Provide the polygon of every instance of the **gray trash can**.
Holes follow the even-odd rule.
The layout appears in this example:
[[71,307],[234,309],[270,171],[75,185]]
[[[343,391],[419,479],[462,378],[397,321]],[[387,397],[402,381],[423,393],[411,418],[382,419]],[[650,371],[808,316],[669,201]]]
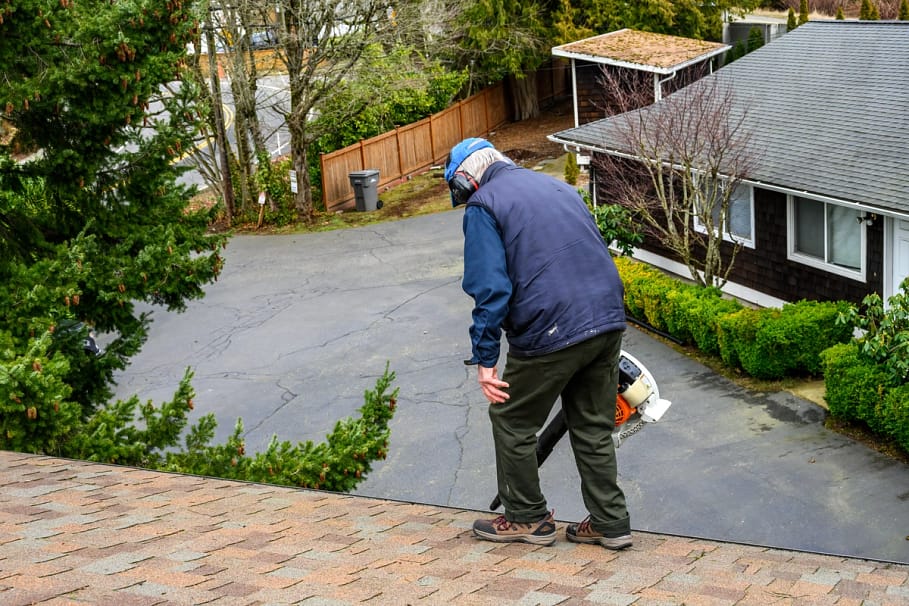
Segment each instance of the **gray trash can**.
[[379,179],[379,170],[375,169],[356,171],[349,173],[350,182],[355,194],[356,210],[361,212],[366,211],[375,211],[378,207],[378,195],[377,191]]

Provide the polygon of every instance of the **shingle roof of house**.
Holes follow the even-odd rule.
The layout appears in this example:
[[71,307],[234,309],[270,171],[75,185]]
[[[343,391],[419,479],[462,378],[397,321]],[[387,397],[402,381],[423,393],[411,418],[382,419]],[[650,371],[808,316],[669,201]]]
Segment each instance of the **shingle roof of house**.
[[728,45],[719,43],[669,35],[626,29],[622,29],[562,45],[552,49],[553,55],[562,57],[582,59],[596,63],[622,66],[640,70],[661,73],[671,73],[690,64],[700,62],[729,49]]
[[635,531],[635,545],[622,553],[565,541],[564,532],[552,547],[479,541],[470,532],[472,520],[489,514],[459,509],[185,475],[0,451],[0,603],[5,606],[90,604],[102,606],[158,606],[195,604],[239,606],[292,604],[318,606],[426,604],[466,606],[637,604],[852,604],[861,602],[896,606],[909,600],[909,565]]
[[[909,212],[909,22],[855,21],[809,22],[706,77],[733,84],[740,109],[747,106],[746,123],[761,154],[750,181],[903,214]],[[623,151],[615,117],[609,118],[551,135],[553,141],[596,151]],[[641,111],[659,111],[674,95],[683,95],[692,87],[706,85],[706,78]]]

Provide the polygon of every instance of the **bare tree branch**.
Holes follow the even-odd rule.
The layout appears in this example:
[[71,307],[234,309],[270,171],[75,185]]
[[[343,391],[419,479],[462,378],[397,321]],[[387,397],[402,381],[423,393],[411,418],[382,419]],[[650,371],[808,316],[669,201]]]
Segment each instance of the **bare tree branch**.
[[704,285],[721,287],[726,283],[736,255],[743,243],[729,232],[730,205],[737,188],[751,173],[760,154],[752,144],[750,131],[746,126],[747,104],[738,103],[732,86],[714,75],[705,77],[652,105],[643,107],[648,94],[638,81],[623,78],[621,71],[603,70],[602,87],[610,92],[610,107],[619,113],[610,120],[602,147],[610,152],[597,157],[595,167],[609,199],[630,208],[644,226],[646,236],[657,240],[687,266],[693,280]]

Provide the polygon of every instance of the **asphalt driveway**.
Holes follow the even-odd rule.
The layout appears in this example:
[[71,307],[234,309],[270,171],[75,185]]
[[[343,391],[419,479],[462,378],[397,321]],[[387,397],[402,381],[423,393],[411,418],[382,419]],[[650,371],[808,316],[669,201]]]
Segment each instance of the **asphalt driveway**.
[[[150,341],[119,380],[118,397],[137,395],[159,401],[170,397],[187,366],[195,370],[196,412],[217,414],[219,440],[230,434],[238,417],[244,422],[248,450],[262,449],[274,434],[282,440],[321,440],[338,419],[353,414],[388,362],[400,390],[387,460],[379,462],[356,492],[367,496],[485,511],[496,492],[486,401],[476,385],[474,368],[462,364],[469,355],[470,300],[461,290],[461,212],[453,211],[362,228],[296,236],[236,236],[229,242],[222,278],[182,315],[154,309]],[[629,328],[623,345],[655,375],[662,395],[674,403],[664,419],[629,439],[619,450],[620,482],[627,493],[634,529],[823,553],[909,563],[909,467],[823,428],[824,410],[790,393],[750,393],[637,329]],[[586,515],[580,499],[577,476],[566,437],[541,469],[543,487],[558,520],[578,520]]]

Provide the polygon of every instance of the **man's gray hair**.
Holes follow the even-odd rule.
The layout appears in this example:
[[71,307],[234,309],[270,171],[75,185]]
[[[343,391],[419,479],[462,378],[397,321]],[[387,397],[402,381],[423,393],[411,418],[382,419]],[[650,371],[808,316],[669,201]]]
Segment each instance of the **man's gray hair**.
[[487,147],[476,151],[469,155],[461,164],[458,170],[465,172],[471,176],[479,183],[486,169],[495,162],[504,161],[513,164],[513,162],[497,150],[491,147]]

